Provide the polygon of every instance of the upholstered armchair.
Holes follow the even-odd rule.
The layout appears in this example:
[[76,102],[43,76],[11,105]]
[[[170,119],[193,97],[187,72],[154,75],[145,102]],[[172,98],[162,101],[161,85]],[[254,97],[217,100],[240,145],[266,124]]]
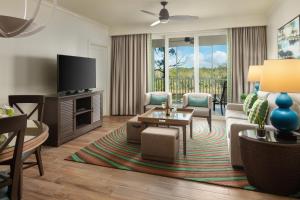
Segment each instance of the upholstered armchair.
[[193,116],[198,117],[206,118],[208,122],[210,131],[211,131],[211,110],[213,106],[213,98],[211,94],[205,93],[188,93],[183,95],[183,108],[190,108],[194,109],[194,113]]
[[162,101],[165,102],[167,99],[170,106],[172,105],[172,94],[168,92],[148,92],[150,93],[146,93],[145,96],[144,110],[145,112],[155,107],[161,107]]

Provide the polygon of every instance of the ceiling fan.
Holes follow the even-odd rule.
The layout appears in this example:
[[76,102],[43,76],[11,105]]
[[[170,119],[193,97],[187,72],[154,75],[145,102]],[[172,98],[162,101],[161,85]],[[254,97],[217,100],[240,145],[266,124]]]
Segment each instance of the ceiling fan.
[[164,0],[160,2],[163,7],[160,11],[159,14],[156,14],[152,12],[144,10],[141,10],[141,12],[157,17],[158,17],[159,20],[154,22],[149,26],[155,26],[161,23],[168,23],[170,21],[176,21],[193,20],[198,20],[199,18],[198,16],[182,15],[176,15],[170,16],[168,10],[165,8],[168,3],[168,2]]

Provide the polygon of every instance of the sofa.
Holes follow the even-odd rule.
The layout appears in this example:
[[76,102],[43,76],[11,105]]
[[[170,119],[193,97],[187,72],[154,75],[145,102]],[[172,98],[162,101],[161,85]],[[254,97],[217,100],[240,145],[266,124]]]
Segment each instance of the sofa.
[[[252,124],[248,121],[248,117],[243,111],[243,104],[239,104],[229,103],[227,106],[225,117],[226,121],[226,129],[228,148],[230,156],[231,165],[236,168],[244,167],[241,159],[239,139],[239,132],[244,130],[251,129],[256,129],[258,125]],[[258,98],[263,99],[267,99],[269,104],[269,108],[268,115],[266,122],[266,130],[274,130],[275,128],[271,125],[270,118],[270,114],[273,109],[277,107],[275,103],[278,93],[272,93],[260,91],[258,93]],[[300,112],[300,94],[289,94],[292,98],[294,102],[292,109],[299,114]]]

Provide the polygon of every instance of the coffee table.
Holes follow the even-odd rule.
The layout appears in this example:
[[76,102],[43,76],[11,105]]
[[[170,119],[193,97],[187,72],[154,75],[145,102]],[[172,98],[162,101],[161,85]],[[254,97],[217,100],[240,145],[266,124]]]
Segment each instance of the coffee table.
[[165,109],[160,108],[156,107],[139,116],[137,120],[147,125],[153,125],[157,126],[161,125],[166,126],[175,126],[182,127],[183,129],[183,151],[185,156],[186,154],[186,126],[190,125],[190,136],[192,139],[192,133],[193,127],[192,118],[194,110],[195,109],[177,109],[177,111],[172,113],[168,116],[167,117]]

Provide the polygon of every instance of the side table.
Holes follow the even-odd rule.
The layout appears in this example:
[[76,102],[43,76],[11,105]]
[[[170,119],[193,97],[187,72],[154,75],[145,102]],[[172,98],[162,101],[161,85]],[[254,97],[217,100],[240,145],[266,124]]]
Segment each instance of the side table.
[[249,183],[261,191],[281,195],[287,195],[294,194],[300,191],[300,139],[298,135],[293,135],[293,139],[280,138],[276,132],[272,131],[266,131],[266,137],[257,137],[257,130],[246,130],[240,132],[239,135],[241,152],[241,156]]

